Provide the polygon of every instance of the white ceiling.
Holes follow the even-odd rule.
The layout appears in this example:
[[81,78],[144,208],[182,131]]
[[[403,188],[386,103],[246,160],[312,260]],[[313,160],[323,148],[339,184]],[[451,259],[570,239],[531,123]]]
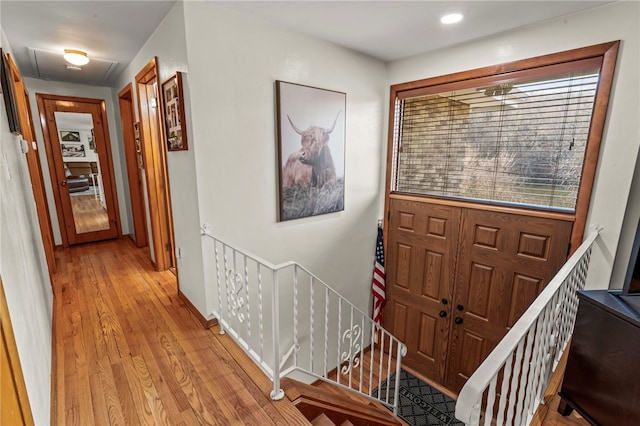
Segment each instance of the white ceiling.
[[[307,34],[363,53],[385,61],[395,60],[446,47],[602,5],[613,1],[526,1],[522,0],[500,1],[397,1],[214,1],[217,5],[296,32]],[[143,1],[18,1],[2,0],[0,4],[1,23],[20,69],[25,76],[39,78],[105,86],[110,86],[129,63],[171,8],[176,1],[147,0]],[[50,52],[61,52],[65,47],[85,50],[94,60],[81,71],[66,70],[64,60]],[[465,14],[465,19],[459,24],[445,26],[438,21],[441,15],[455,11]]]

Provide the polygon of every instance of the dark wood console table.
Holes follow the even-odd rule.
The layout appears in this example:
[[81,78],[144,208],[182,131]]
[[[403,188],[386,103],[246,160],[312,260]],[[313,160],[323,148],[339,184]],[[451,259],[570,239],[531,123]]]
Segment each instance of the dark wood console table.
[[[605,290],[579,291],[579,306],[560,396],[563,398],[557,410],[563,415],[568,415],[574,409],[592,424],[606,426],[640,426],[640,313],[627,303],[617,294]],[[640,298],[640,295],[627,297]]]

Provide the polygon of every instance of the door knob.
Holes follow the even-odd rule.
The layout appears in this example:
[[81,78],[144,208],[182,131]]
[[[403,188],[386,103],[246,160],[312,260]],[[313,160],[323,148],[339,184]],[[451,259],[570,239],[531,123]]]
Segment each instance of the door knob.
[[454,323],[455,322],[456,324],[460,324],[463,323],[463,318],[459,317],[455,317]]
[[60,184],[62,185],[60,186],[66,186],[67,184],[67,180],[62,180]]
[[448,303],[448,299],[444,298],[441,299],[442,304],[447,305]]
[[442,319],[443,318],[447,316],[447,312],[445,310],[441,310],[439,313],[439,315]]

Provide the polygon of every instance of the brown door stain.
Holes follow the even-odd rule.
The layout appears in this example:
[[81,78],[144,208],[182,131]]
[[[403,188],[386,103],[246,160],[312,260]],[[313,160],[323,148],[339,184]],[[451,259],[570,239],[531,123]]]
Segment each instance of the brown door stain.
[[389,236],[387,263],[387,302],[385,314],[391,331],[408,345],[408,353],[403,362],[456,393],[558,271],[566,260],[573,221],[511,212],[463,207],[423,201],[390,199]]

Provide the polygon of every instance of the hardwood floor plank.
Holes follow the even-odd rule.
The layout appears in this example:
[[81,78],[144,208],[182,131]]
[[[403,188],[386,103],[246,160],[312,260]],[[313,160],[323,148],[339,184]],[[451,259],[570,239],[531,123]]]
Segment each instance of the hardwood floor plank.
[[102,390],[102,395],[106,404],[108,417],[102,420],[105,424],[116,425],[126,425],[125,420],[120,403],[120,399],[118,393],[118,389],[116,386],[111,367],[111,364],[108,357],[103,357],[98,364],[98,368]]
[[218,340],[219,336],[203,328],[178,296],[175,275],[169,272],[156,272],[146,256],[146,249],[138,249],[128,240],[117,240],[59,250],[59,271],[53,276],[54,290],[55,376],[53,382],[54,424],[127,425],[131,424],[184,425],[206,424],[219,425],[255,424],[263,425],[310,424],[288,401],[273,402],[269,397],[270,383],[258,368],[244,356],[238,359],[237,346],[230,350]]

